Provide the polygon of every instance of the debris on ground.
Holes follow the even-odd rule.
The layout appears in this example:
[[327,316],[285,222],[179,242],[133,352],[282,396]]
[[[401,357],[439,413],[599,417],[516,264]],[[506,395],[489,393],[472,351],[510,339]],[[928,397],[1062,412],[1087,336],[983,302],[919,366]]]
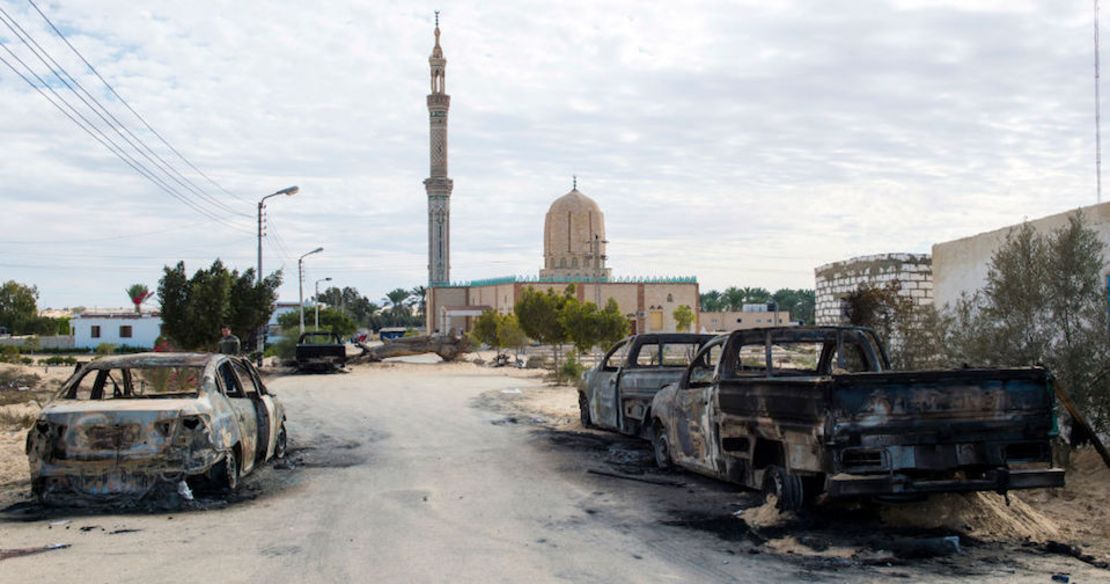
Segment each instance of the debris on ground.
[[56,543],[37,547],[6,549],[0,548],[0,561],[16,557],[20,557],[69,548],[72,544],[66,544]]
[[925,501],[902,504],[889,504],[881,506],[880,517],[887,526],[923,529],[945,529],[963,533],[981,539],[1005,539],[1022,541],[1027,540],[1041,542],[1060,537],[1060,530],[1055,521],[1028,504],[1017,494],[1010,493],[1008,506],[1005,498],[994,493],[978,492],[963,494],[950,493],[934,495]]

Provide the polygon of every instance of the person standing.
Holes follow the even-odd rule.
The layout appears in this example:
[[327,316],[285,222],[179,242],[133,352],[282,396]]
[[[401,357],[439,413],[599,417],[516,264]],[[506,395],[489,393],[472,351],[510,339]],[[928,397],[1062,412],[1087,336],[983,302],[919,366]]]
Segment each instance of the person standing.
[[232,334],[230,327],[228,325],[224,325],[221,330],[222,337],[218,344],[217,349],[220,354],[237,355],[241,352],[241,344],[240,340],[236,335]]

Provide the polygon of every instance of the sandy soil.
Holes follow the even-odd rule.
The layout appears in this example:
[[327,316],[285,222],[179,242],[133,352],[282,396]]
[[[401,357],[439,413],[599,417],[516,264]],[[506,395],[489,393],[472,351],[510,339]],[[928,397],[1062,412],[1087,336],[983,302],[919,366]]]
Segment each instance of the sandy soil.
[[[868,529],[921,534],[956,534],[987,545],[1030,546],[1040,549],[1062,543],[1096,561],[1110,561],[1110,472],[1092,448],[1073,452],[1066,488],[1010,493],[1008,505],[1005,498],[994,493],[957,494],[934,496],[923,502],[894,504],[869,503],[861,505],[834,506],[826,512],[819,511],[804,517],[780,513],[770,504],[748,506],[735,514],[772,552],[821,559],[864,559],[869,562],[881,561],[889,555],[868,550],[874,536]],[[503,396],[513,407],[543,419],[550,427],[567,432],[583,432],[578,416],[576,391],[573,387],[549,386],[533,387],[519,394],[509,393]],[[839,541],[827,524],[842,522],[845,518],[859,525]]]

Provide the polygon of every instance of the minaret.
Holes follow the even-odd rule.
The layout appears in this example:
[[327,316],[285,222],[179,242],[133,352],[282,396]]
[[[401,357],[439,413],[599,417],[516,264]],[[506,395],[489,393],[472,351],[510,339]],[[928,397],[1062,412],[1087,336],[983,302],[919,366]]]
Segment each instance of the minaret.
[[429,59],[431,75],[431,92],[427,97],[430,125],[430,176],[424,182],[428,199],[429,286],[444,285],[450,282],[450,197],[454,183],[448,176],[447,153],[447,125],[450,96],[445,93],[445,60],[440,43],[439,14],[436,10],[435,44]]

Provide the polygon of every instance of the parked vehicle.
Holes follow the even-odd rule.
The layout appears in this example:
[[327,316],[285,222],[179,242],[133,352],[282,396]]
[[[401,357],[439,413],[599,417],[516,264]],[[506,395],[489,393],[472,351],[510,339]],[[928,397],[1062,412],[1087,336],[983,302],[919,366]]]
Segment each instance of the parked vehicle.
[[1052,376],[1043,368],[892,371],[884,348],[873,330],[855,327],[790,327],[738,331],[705,344],[679,381],[656,394],[651,407],[653,448],[658,466],[674,465],[756,489],[776,498],[780,509],[796,509],[821,494],[831,498],[877,495],[907,496],[938,492],[995,491],[1064,486],[1064,470],[1054,467],[1050,441],[1057,433]]
[[200,483],[231,491],[237,490],[240,478],[267,460],[284,458],[287,446],[286,417],[282,404],[268,391],[248,359],[229,355],[189,353],[144,353],[131,355],[102,357],[81,367],[65,382],[57,394],[46,406],[25,439],[34,496],[45,502],[71,497],[95,499],[142,498],[158,485],[168,484],[182,492]]
[[406,334],[408,329],[404,327],[386,327],[379,330],[379,339],[384,342],[404,337]]
[[705,334],[672,333],[668,334],[643,334],[631,336],[620,341],[609,350],[599,364],[585,374],[585,389],[579,392],[580,416],[584,427],[594,426],[650,439],[650,425],[643,424],[649,413],[654,395],[663,387],[679,380],[694,357],[703,345],[715,337]]
[[347,360],[347,353],[346,346],[337,334],[319,331],[302,333],[295,348],[295,360],[297,369],[301,371],[323,371],[345,367]]

